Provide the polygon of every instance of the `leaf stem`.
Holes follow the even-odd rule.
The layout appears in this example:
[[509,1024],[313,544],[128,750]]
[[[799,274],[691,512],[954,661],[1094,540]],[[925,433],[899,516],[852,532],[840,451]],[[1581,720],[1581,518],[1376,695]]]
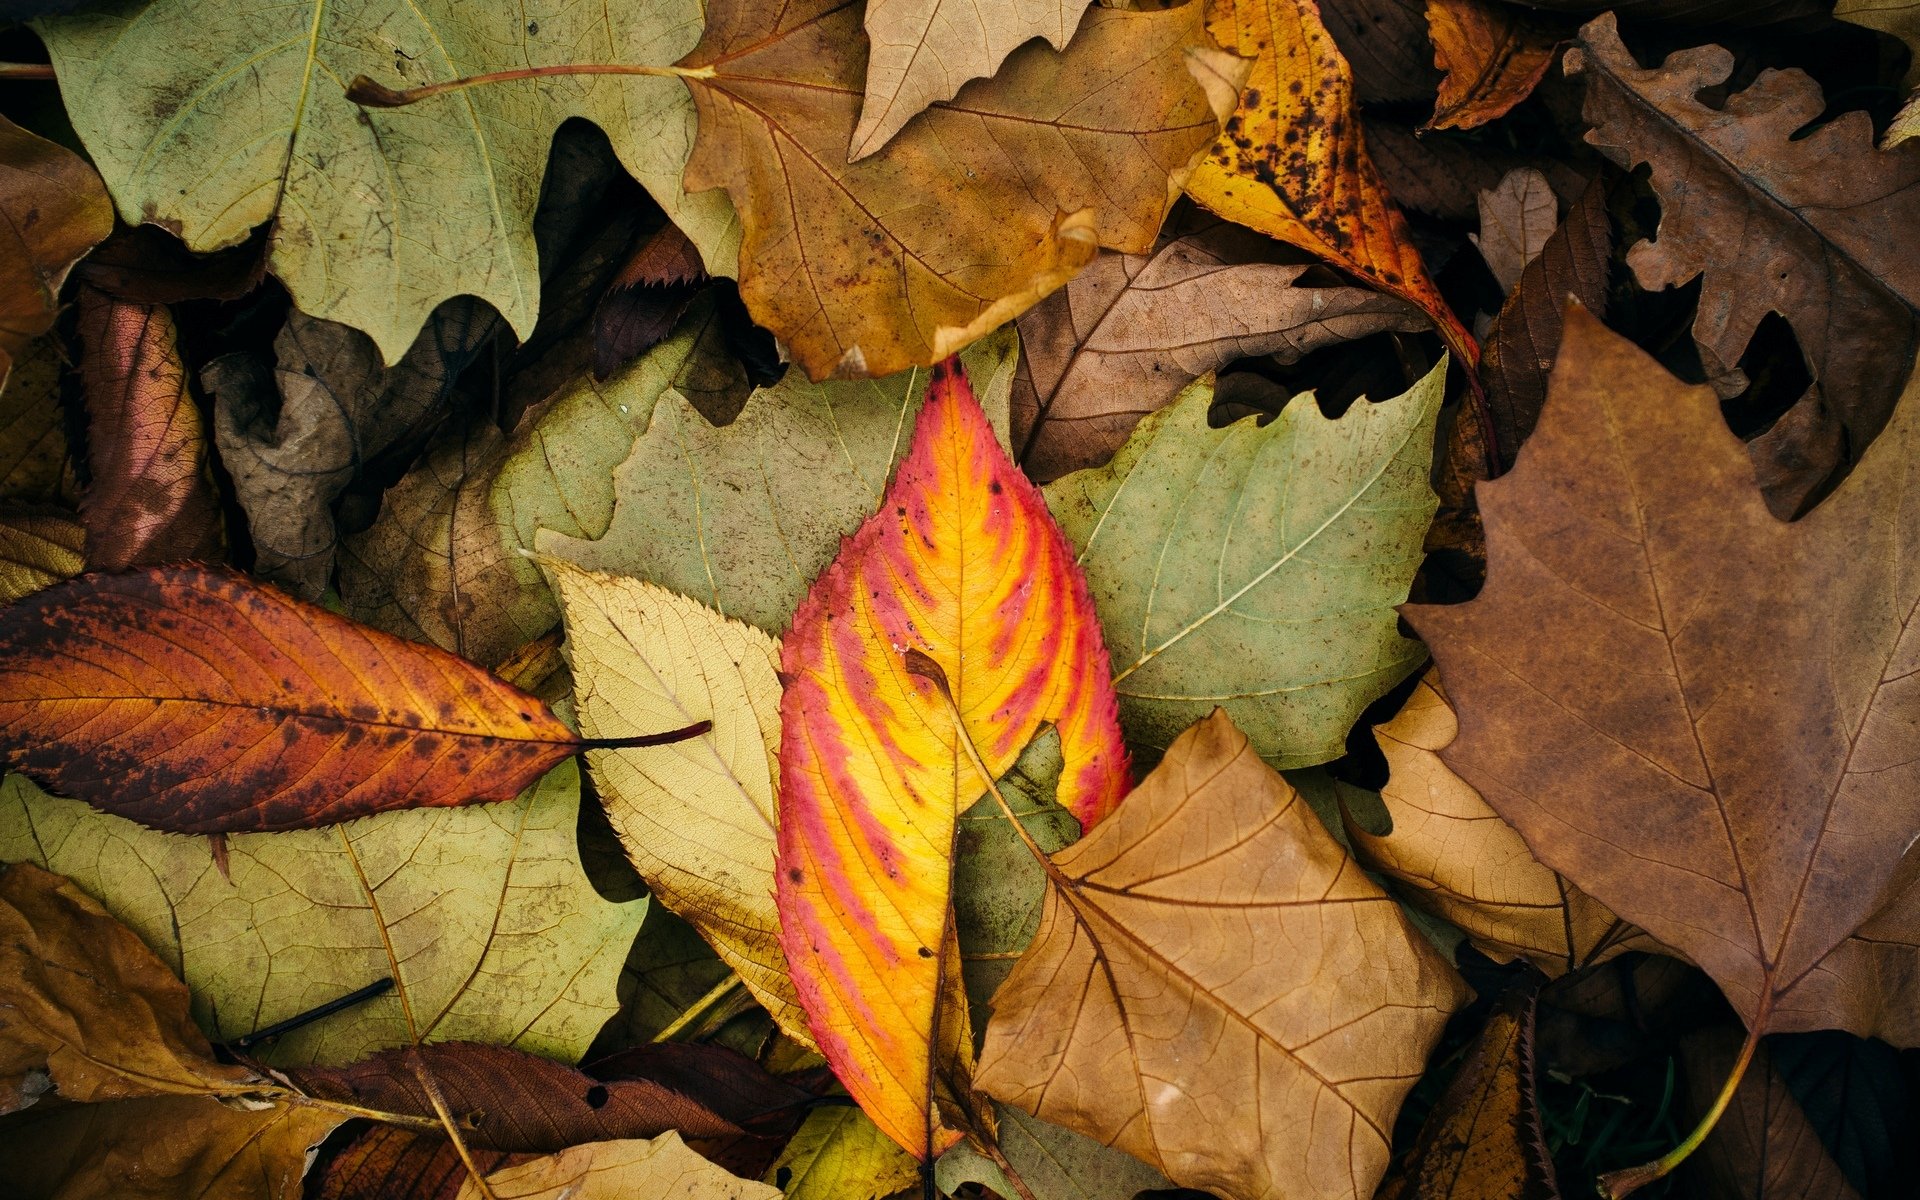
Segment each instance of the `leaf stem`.
[[1751,1025],[1746,1039],[1729,1075],[1714,1102],[1700,1122],[1687,1138],[1661,1158],[1641,1165],[1603,1174],[1598,1181],[1598,1191],[1605,1200],[1619,1200],[1642,1187],[1666,1176],[1695,1151],[1712,1131],[1726,1110],[1753,1059],[1765,1021],[1756,1018]]
[[383,85],[363,74],[355,76],[346,90],[347,98],[363,106],[387,108],[402,107],[438,95],[479,85],[567,75],[613,75],[670,77],[704,79],[714,77],[713,67],[687,68],[622,64],[562,64],[549,66],[519,68],[485,73],[398,90]]
[[0,79],[31,80],[52,80],[56,78],[54,67],[50,64],[14,63],[0,63]]
[[907,672],[932,682],[944,702],[953,721],[959,745],[1026,847],[1051,877],[1055,874],[1049,859],[1014,813],[999,787],[996,779],[986,766],[965,725],[951,691],[945,672],[935,660],[917,649],[908,649],[903,656]]
[[420,1081],[437,1116],[476,1188],[486,1200],[500,1200],[475,1162],[459,1131],[441,1091],[416,1044],[408,1049],[409,1066]]
[[580,747],[584,750],[642,748],[675,743],[698,737],[710,731],[712,727],[711,720],[702,720],[686,726],[658,733],[616,738],[590,738],[581,740]]
[[657,1033],[651,1040],[656,1043],[670,1041],[713,1009],[728,995],[741,985],[739,977],[731,972],[707,993],[695,1001],[672,1022]]

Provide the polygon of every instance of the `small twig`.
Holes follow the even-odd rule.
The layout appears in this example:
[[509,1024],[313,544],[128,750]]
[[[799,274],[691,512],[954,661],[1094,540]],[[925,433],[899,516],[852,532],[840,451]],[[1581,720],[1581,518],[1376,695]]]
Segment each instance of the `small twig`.
[[567,75],[610,75],[691,78],[711,78],[715,73],[712,67],[687,68],[614,64],[572,64],[521,68],[486,73],[399,90],[390,88],[364,75],[355,76],[346,90],[347,98],[363,106],[387,108],[401,107],[438,95],[479,85]]
[[231,1040],[224,1045],[235,1053],[245,1053],[257,1046],[323,1018],[381,995],[392,989],[394,985],[393,978],[384,978],[347,994],[254,1032]]
[[459,1131],[444,1097],[420,1053],[418,1045],[409,1046],[407,1053],[410,1067],[425,1089],[432,1106],[476,1188],[486,1200],[500,1200],[475,1162]]
[[31,80],[52,80],[56,79],[54,67],[49,64],[9,63],[0,63],[0,79]]

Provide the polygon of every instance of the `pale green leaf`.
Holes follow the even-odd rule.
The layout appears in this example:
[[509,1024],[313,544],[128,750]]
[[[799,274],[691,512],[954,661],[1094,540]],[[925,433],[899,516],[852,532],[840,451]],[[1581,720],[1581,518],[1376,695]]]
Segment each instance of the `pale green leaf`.
[[1397,633],[1395,606],[1405,600],[1437,502],[1428,479],[1445,371],[1443,363],[1401,397],[1377,403],[1357,402],[1338,420],[1326,419],[1310,394],[1297,396],[1265,426],[1248,417],[1219,430],[1208,426],[1212,379],[1197,381],[1169,406],[1145,420],[1110,464],[1063,477],[1046,488],[1049,505],[1084,565],[1112,659],[1124,729],[1130,741],[1162,749],[1182,730],[1222,706],[1263,757],[1277,767],[1305,766],[1334,759],[1360,712],[1424,660],[1423,646]]
[[[1141,1190],[1174,1189],[1174,1183],[1130,1155],[1006,1105],[997,1104],[1000,1150],[1036,1200],[1132,1200]],[[952,1193],[964,1182],[978,1182],[1008,1200],[1020,1195],[995,1163],[963,1142],[944,1154],[936,1164],[935,1181],[943,1192]]]
[[879,1200],[914,1184],[918,1176],[916,1161],[890,1139],[856,1106],[817,1108],[807,1118],[764,1178],[782,1188],[787,1200]]

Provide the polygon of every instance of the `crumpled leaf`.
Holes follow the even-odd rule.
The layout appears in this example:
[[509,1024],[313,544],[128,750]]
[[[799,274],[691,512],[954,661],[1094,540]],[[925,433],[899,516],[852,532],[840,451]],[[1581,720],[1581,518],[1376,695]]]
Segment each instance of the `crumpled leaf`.
[[[1851,479],[1813,513],[1789,525],[1773,517],[1754,486],[1754,469],[1707,388],[1681,385],[1632,344],[1570,307],[1547,410],[1515,472],[1479,490],[1489,541],[1489,582],[1473,602],[1402,610],[1434,651],[1460,719],[1461,735],[1441,756],[1521,833],[1542,863],[1707,971],[1755,1032],[1836,1028],[1878,1034],[1874,980],[1830,955],[1882,904],[1920,824],[1910,730],[1916,716],[1911,634],[1920,587],[1910,544],[1920,526],[1913,475],[1920,418],[1916,387]],[[1913,950],[1920,928],[1891,930]]]
[[223,524],[209,466],[206,432],[177,349],[173,319],[166,307],[122,302],[88,286],[79,295],[79,327],[82,346],[81,372],[88,416],[87,445],[91,479],[80,508],[88,530],[86,553],[90,568],[113,571],[140,565],[190,561],[217,561],[224,557]]
[[560,612],[538,568],[523,555],[542,527],[585,538],[604,534],[621,494],[612,474],[647,428],[658,398],[671,390],[686,398],[746,390],[745,380],[719,347],[718,321],[712,303],[696,304],[674,337],[603,384],[583,376],[527,413],[511,437],[484,418],[444,433],[421,462],[386,494],[374,526],[343,541],[339,555],[341,596],[346,613],[381,629],[433,643],[476,661],[494,664],[557,624]]
[[[1777,1070],[1764,1043],[1737,1087],[1727,1111],[1683,1169],[1694,1194],[1709,1200],[1861,1200],[1858,1192],[1836,1162]],[[1684,1081],[1683,1110],[1690,1118],[1706,1112],[1730,1073],[1742,1045],[1742,1035],[1737,1029],[1716,1026],[1681,1038],[1678,1049]]]
[[1481,950],[1500,962],[1524,956],[1551,979],[1631,949],[1658,948],[1604,907],[1534,859],[1519,834],[1501,820],[1472,787],[1448,768],[1439,755],[1457,737],[1458,721],[1433,677],[1421,682],[1398,715],[1374,730],[1391,775],[1379,794],[1393,827],[1386,835],[1375,835],[1355,821],[1346,830],[1357,857],[1370,868],[1408,885],[1409,901],[1463,929]]
[[1312,765],[1344,754],[1344,738],[1363,709],[1421,663],[1425,649],[1398,634],[1393,606],[1405,599],[1435,502],[1427,476],[1446,370],[1442,364],[1402,396],[1379,403],[1356,402],[1340,420],[1328,420],[1305,393],[1264,426],[1249,418],[1216,430],[1207,423],[1212,381],[1198,381],[1170,406],[1144,420],[1111,464],[1048,484],[1048,504],[1079,555],[1112,652],[1115,684],[1129,741],[1162,748],[1218,704],[1246,730],[1258,753],[1280,768]]
[[1492,0],[1425,0],[1436,65],[1444,72],[1429,129],[1469,129],[1499,118],[1529,96],[1554,60],[1561,36],[1523,10]]
[[1161,763],[1106,822],[1054,857],[1041,931],[996,997],[976,1083],[986,1094],[1133,1154],[1179,1183],[1233,1199],[1370,1196],[1386,1167],[1393,1117],[1451,1013],[1467,1000],[1467,988],[1220,710],[1177,739]]
[[[583,533],[550,521],[534,541],[538,550],[588,568],[639,577],[771,633],[783,633],[814,578],[831,562],[840,545],[876,508],[898,461],[904,455],[926,391],[928,373],[917,368],[881,380],[810,383],[797,372],[754,394],[733,422],[716,428],[681,394],[664,393],[643,433],[612,475],[612,516]],[[995,435],[1003,438],[1018,347],[1012,330],[1003,330],[976,343],[959,356]],[[568,491],[574,510],[583,508],[577,489]]]
[[1536,1096],[1534,1038],[1537,991],[1523,985],[1503,999],[1468,1050],[1465,1059],[1423,1125],[1406,1162],[1382,1190],[1377,1200],[1560,1200],[1553,1163],[1542,1132]]
[[81,573],[85,568],[84,548],[86,529],[71,514],[55,508],[0,503],[0,605],[10,604],[42,588]]
[[[670,1132],[649,1140],[606,1141],[573,1146],[554,1155],[492,1172],[486,1179],[496,1200],[779,1200],[779,1189],[732,1176],[688,1149],[677,1134]],[[476,1183],[470,1178],[459,1193],[459,1200],[486,1200]]]
[[104,185],[91,165],[68,149],[29,132],[0,115],[0,388],[5,388],[12,365],[34,338],[52,328],[60,289],[72,265],[113,230],[113,210]]
[[856,1107],[838,1106],[817,1109],[809,1115],[764,1178],[780,1189],[787,1200],[882,1200],[917,1183],[919,1165]]
[[774,899],[774,783],[780,740],[779,642],[754,627],[733,621],[682,596],[640,580],[586,571],[560,560],[543,562],[566,617],[566,645],[580,727],[587,737],[626,737],[654,727],[680,727],[711,719],[713,728],[699,737],[667,746],[591,751],[587,760],[604,806],[624,849],[655,897],[694,926],[784,1029],[810,1042],[779,939],[779,916]]
[[383,367],[375,344],[357,329],[292,311],[275,340],[273,367],[251,354],[228,354],[204,367],[202,380],[215,397],[214,427],[222,464],[232,477],[257,556],[255,571],[304,599],[318,600],[331,584],[336,537],[332,504],[375,460],[398,445],[420,439],[443,417],[455,378],[498,328],[498,317],[471,298],[459,298],[437,307],[408,352],[391,368]]
[[1801,511],[1850,467],[1887,422],[1920,347],[1920,260],[1902,250],[1908,232],[1920,222],[1920,150],[1875,151],[1867,113],[1847,112],[1801,138],[1797,133],[1826,107],[1818,87],[1799,70],[1764,71],[1752,84],[1710,107],[1696,95],[1729,79],[1734,56],[1715,45],[1679,51],[1655,69],[1641,69],[1621,43],[1611,15],[1590,21],[1567,56],[1567,71],[1586,80],[1588,140],[1625,168],[1648,162],[1662,211],[1658,236],[1632,247],[1627,258],[1641,287],[1657,289],[1703,280],[1693,332],[1708,377],[1723,400],[1747,387],[1737,365],[1765,314],[1778,311],[1789,320],[1814,382],[1796,406],[1751,444],[1770,505],[1783,518]]
[[173,832],[250,832],[310,828],[392,809],[503,801],[580,748],[579,739],[538,700],[453,655],[374,631],[225,570],[189,566],[152,568],[122,575],[95,574],[48,589],[0,611],[0,745],[15,768],[101,809]]
[[681,61],[699,113],[699,136],[685,176],[689,190],[725,187],[743,221],[740,293],[754,319],[777,335],[809,377],[861,378],[930,365],[1008,320],[1068,280],[1101,246],[1140,253],[1150,248],[1171,202],[1169,185],[1218,128],[1200,87],[1187,72],[1185,50],[1203,40],[1197,9],[1144,14],[1096,7],[1063,53],[1031,44],[1010,55],[997,74],[928,109],[885,148],[850,165],[845,162],[863,84],[861,8],[848,0],[769,6],[749,0],[713,0],[701,45]]
[[1368,289],[1298,283],[1309,268],[1289,261],[1275,243],[1240,227],[1204,218],[1185,230],[1167,232],[1151,255],[1102,254],[1064,288],[1049,296],[1019,318],[1022,358],[1012,397],[1015,457],[1029,476],[1041,482],[1108,461],[1143,416],[1164,406],[1191,380],[1240,358],[1270,355],[1287,364],[1318,348],[1387,329],[1414,330],[1428,326],[1417,310]]
[[912,118],[933,103],[951,100],[968,81],[992,77],[1011,52],[1033,38],[1044,38],[1057,52],[1066,48],[1087,7],[1087,0],[996,0],[990,8],[971,0],[868,0],[863,23],[869,45],[860,115],[847,157],[853,163],[878,150]]
[[255,1053],[279,1065],[352,1062],[382,1048],[424,1040],[485,1041],[569,1061],[579,1057],[615,1008],[615,978],[648,904],[602,901],[580,868],[574,834],[579,805],[578,769],[565,762],[517,799],[489,806],[392,812],[330,829],[229,837],[227,873],[216,868],[205,840],[169,836],[41,792],[17,774],[0,781],[0,861],[29,861],[67,874],[131,928],[188,982],[198,1022],[218,1041],[237,1038],[390,976],[395,989],[354,1008],[350,1018],[326,1019],[284,1035]]
[[440,0],[399,7],[364,0],[283,4],[244,0],[209,11],[191,0],[156,0],[143,6],[44,19],[33,24],[52,56],[71,119],[129,222],[155,221],[172,227],[195,252],[233,245],[264,221],[275,225],[270,264],[303,312],[367,331],[387,362],[399,359],[435,306],[466,292],[492,305],[523,340],[533,331],[540,295],[532,222],[553,130],[569,117],[586,117],[606,131],[625,166],[699,245],[715,273],[731,274],[737,230],[724,196],[683,194],[680,175],[692,139],[693,109],[684,87],[673,78],[624,76],[503,84],[466,90],[401,109],[364,109],[345,98],[345,84],[362,72],[403,87],[505,68],[589,62],[668,63],[695,44],[702,21],[698,0],[672,0],[601,8],[541,0],[509,8]]
[[79,495],[71,474],[60,398],[62,349],[52,335],[31,340],[15,358],[0,404],[0,499],[41,503],[54,502],[70,505]]
[[1454,353],[1470,366],[1477,360],[1476,344],[1438,292],[1411,241],[1407,226],[1369,159],[1352,92],[1351,72],[1310,0],[1204,0],[1208,30],[1222,47],[1255,61],[1236,110],[1217,141],[1185,181],[1188,195],[1220,216],[1302,248],[1421,308],[1430,316]]
[[844,1085],[883,1131],[923,1162],[949,1147],[964,1124],[972,1046],[950,910],[956,820],[984,791],[931,682],[909,674],[902,653],[916,651],[943,669],[988,771],[1003,774],[1045,722],[1057,728],[1064,765],[1058,799],[1086,827],[1110,812],[1129,782],[1099,627],[1069,547],[1045,511],[1044,500],[998,444],[956,360],[937,366],[909,450],[876,511],[815,582],[783,644],[777,877],[782,943],[815,1040]]
[[1544,174],[1535,169],[1522,168],[1508,173],[1496,188],[1480,193],[1480,229],[1469,236],[1504,293],[1511,294],[1528,264],[1539,254],[1558,224],[1558,202]]
[[[1042,1121],[1008,1105],[995,1105],[1000,1150],[1036,1200],[1133,1200],[1142,1191],[1171,1190],[1173,1183],[1138,1159],[1057,1125]],[[945,1153],[936,1164],[936,1180],[942,1191],[952,1193],[964,1182],[979,1182],[1001,1197],[1020,1197],[1020,1193],[996,1164],[964,1142]]]

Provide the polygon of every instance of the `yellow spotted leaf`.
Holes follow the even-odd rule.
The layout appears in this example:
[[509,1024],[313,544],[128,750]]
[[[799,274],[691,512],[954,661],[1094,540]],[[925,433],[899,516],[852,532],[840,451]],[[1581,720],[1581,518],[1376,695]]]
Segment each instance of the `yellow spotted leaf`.
[[933,683],[908,673],[902,655],[915,650],[940,666],[988,772],[1002,775],[1045,723],[1057,728],[1064,765],[1057,796],[1088,827],[1115,806],[1129,781],[1105,649],[1083,577],[1039,493],[1002,450],[958,367],[950,360],[936,368],[910,449],[881,504],[814,584],[784,643],[777,880],[783,944],[815,1039],[842,1081],[883,1132],[924,1161],[958,1140],[973,1052],[950,900],[957,817],[984,793]]
[[73,515],[48,506],[0,506],[0,604],[9,604],[51,584],[80,573],[85,568],[84,549],[86,530]]

